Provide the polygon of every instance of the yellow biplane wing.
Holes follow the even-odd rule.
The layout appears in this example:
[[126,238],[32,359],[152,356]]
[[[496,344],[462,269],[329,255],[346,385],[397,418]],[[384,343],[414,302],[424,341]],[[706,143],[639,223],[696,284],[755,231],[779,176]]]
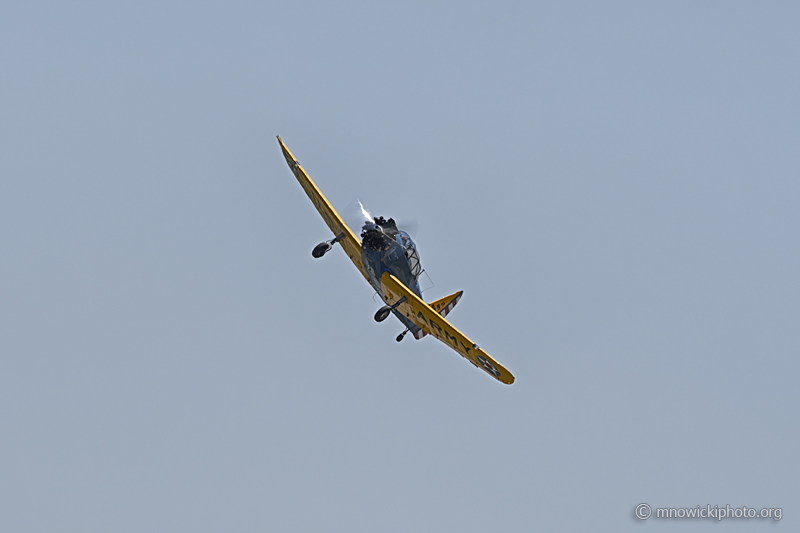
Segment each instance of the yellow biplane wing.
[[341,218],[319,190],[296,159],[278,136],[278,140],[287,163],[302,187],[328,226],[336,237],[348,256],[365,278],[370,281],[361,261],[361,245],[359,240]]
[[514,382],[514,376],[488,354],[454,327],[442,316],[401,283],[397,278],[388,272],[384,272],[381,278],[383,297],[388,304],[395,306],[397,310],[427,333],[435,337],[453,349],[468,360],[475,366],[484,370],[492,376],[503,383],[510,384]]

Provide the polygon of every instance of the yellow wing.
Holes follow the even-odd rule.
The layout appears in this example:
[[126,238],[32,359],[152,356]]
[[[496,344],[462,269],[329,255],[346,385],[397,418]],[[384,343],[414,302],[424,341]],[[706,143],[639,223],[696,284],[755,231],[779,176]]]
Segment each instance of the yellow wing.
[[361,245],[358,239],[333,208],[309,177],[299,163],[278,136],[278,140],[288,165],[322,217],[335,236],[343,235],[339,241],[348,256],[368,282],[368,276],[362,264],[361,257]]
[[506,384],[514,383],[514,376],[494,359],[455,328],[443,317],[406,287],[394,276],[385,271],[381,278],[383,297],[388,304],[393,305],[404,299],[406,299],[395,308],[402,314],[421,328],[427,333],[435,337],[455,350],[477,367],[482,369],[498,380]]

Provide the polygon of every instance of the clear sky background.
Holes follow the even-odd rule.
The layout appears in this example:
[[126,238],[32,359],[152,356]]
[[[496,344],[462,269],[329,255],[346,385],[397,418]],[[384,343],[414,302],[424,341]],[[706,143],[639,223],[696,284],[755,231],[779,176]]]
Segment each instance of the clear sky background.
[[[3,2],[0,6],[0,530],[17,532],[384,531],[746,531],[766,528],[768,520],[638,521],[632,511],[642,501],[655,507],[736,506],[783,508],[782,531],[799,530],[800,361],[800,9],[796,2],[281,2],[213,3]],[[279,133],[333,205],[343,213],[358,196],[373,213],[416,222],[421,262],[435,285],[423,294],[429,301],[463,289],[464,297],[449,319],[517,376],[513,386],[501,385],[432,338],[395,343],[399,321],[373,322],[379,301],[339,248],[317,261],[310,250],[331,235],[282,159],[275,135]]]

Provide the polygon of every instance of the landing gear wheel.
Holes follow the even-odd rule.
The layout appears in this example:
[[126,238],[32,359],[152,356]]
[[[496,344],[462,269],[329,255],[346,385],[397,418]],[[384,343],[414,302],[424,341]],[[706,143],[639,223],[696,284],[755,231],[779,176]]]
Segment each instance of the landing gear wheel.
[[400,334],[396,337],[396,340],[397,342],[401,342],[403,339],[405,335],[405,332]]
[[378,310],[374,316],[375,322],[382,322],[388,317],[391,312],[391,307],[385,306]]
[[313,249],[312,254],[313,258],[320,258],[334,246],[329,242],[324,242],[319,244]]

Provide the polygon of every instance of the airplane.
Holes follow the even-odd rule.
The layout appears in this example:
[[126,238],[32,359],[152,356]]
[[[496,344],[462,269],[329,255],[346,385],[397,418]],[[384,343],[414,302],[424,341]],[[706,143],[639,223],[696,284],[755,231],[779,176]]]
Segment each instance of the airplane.
[[398,229],[394,219],[379,217],[364,221],[360,241],[338,214],[309,177],[307,173],[278,136],[278,140],[287,164],[335,237],[316,246],[311,253],[314,258],[321,258],[338,242],[349,258],[381,298],[385,305],[376,312],[374,319],[378,322],[384,321],[391,313],[407,328],[395,338],[399,343],[408,332],[418,340],[427,335],[431,335],[450,347],[478,368],[504,384],[513,384],[515,377],[487,353],[449,323],[445,318],[460,300],[463,294],[463,290],[427,304],[423,301],[418,281],[422,270],[415,244],[407,233]]

